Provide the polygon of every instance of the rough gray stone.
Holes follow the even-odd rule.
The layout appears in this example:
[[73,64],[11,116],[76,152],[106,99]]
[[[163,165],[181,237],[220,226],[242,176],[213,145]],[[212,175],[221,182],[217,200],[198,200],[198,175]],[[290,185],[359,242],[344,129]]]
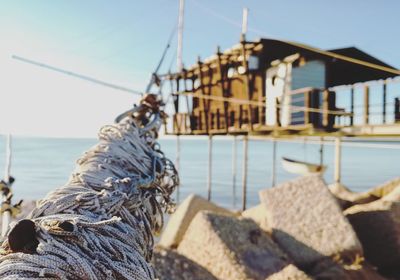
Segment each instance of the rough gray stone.
[[377,200],[386,196],[396,189],[399,189],[400,185],[400,177],[393,179],[382,184],[365,192],[354,192],[347,188],[343,185],[339,183],[335,183],[328,186],[329,189],[332,193],[339,201],[343,209],[345,209],[354,205],[361,204],[369,203]]
[[265,232],[253,221],[249,219],[237,218],[203,211],[198,213],[190,225],[185,235],[178,248],[178,252],[184,255],[205,268],[219,279],[234,279],[239,280],[258,279],[263,280],[275,273],[280,271],[289,264],[287,258],[284,254]]
[[295,265],[291,264],[290,264],[280,271],[268,277],[266,280],[311,280],[312,278],[302,271],[298,269]]
[[377,201],[366,204],[353,206],[344,212],[347,217],[350,221],[358,236],[363,246],[366,259],[381,270],[396,268],[398,268],[400,261],[400,201],[393,201],[388,198],[394,198],[389,195]]
[[268,232],[271,230],[268,226],[266,208],[264,204],[260,204],[256,206],[248,209],[242,212],[242,217],[249,218],[256,222],[264,231]]
[[162,280],[187,280],[191,279],[202,280],[218,280],[212,274],[205,269],[184,256],[178,253],[174,250],[156,247],[154,253],[152,262],[156,272],[157,279]]
[[343,260],[350,262],[363,254],[361,245],[356,235],[349,222],[345,217],[337,201],[330,192],[322,179],[318,176],[305,176],[287,182],[275,187],[261,191],[260,194],[261,201],[266,204],[268,225],[272,228],[272,235],[274,240],[289,256],[295,263],[298,266],[302,269],[312,266],[319,261],[327,257],[338,256]]
[[199,211],[204,210],[208,210],[217,213],[221,213],[227,215],[233,215],[235,214],[212,203],[201,197],[197,195],[192,194],[185,199],[179,206],[176,210],[170,217],[168,223],[163,232],[160,239],[159,244],[166,248],[176,248],[179,244],[189,225],[194,217]]

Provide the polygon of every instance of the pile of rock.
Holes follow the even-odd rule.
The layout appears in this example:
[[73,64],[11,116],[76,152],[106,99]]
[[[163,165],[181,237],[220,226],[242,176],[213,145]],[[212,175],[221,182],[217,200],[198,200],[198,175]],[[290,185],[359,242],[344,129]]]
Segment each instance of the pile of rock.
[[169,279],[322,279],[399,279],[400,247],[400,178],[361,194],[353,193],[341,186],[327,186],[319,176],[305,176],[260,192],[260,204],[239,214],[224,209],[198,196],[191,195],[182,203],[171,217],[155,251],[154,264],[160,280]]

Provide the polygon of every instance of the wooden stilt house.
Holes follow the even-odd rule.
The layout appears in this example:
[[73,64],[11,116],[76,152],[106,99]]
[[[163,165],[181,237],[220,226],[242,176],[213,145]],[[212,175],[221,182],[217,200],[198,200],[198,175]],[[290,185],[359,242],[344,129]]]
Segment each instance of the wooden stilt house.
[[[173,130],[169,134],[184,135],[232,134],[260,134],[279,133],[283,134],[300,133],[329,133],[339,131],[353,135],[367,133],[371,130],[360,130],[360,127],[370,127],[369,98],[369,88],[365,86],[364,94],[362,124],[354,124],[354,89],[349,94],[349,110],[338,107],[336,101],[336,87],[344,85],[349,86],[375,80],[383,80],[382,101],[384,120],[386,120],[387,108],[386,83],[400,74],[399,70],[354,47],[330,50],[324,50],[293,42],[269,39],[262,39],[253,42],[244,41],[223,52],[219,48],[216,54],[203,61],[199,59],[197,63],[179,73],[169,74],[164,77],[171,81],[171,90],[174,97],[175,113],[173,120]],[[378,134],[382,131],[389,131],[385,134],[400,134],[400,126],[393,122],[394,129],[385,130],[373,129],[374,133]],[[394,107],[394,112],[399,112],[399,101],[390,100]],[[346,126],[339,123],[339,119],[347,119]],[[379,125],[387,126],[386,121]]]

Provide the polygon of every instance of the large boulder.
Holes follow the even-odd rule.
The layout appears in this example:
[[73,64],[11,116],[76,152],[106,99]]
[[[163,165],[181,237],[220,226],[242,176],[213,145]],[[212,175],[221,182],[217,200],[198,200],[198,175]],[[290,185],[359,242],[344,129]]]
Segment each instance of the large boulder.
[[280,271],[269,276],[266,280],[311,280],[312,278],[302,271],[298,269],[295,265],[291,264],[290,264]]
[[325,260],[320,262],[309,272],[312,277],[316,279],[326,279],[355,280],[384,280],[386,279],[377,272],[376,269],[366,262],[364,262],[361,258],[351,265],[343,265],[334,261],[330,259]]
[[189,225],[194,217],[199,211],[206,210],[227,215],[233,215],[235,214],[212,203],[201,197],[197,195],[192,194],[185,199],[179,206],[176,210],[170,217],[169,221],[162,234],[159,243],[160,245],[166,248],[176,248],[179,244]]
[[270,228],[268,227],[267,216],[267,210],[264,204],[258,204],[258,205],[248,209],[242,212],[242,217],[249,218],[256,222],[264,231],[269,232]]
[[356,235],[349,222],[343,214],[341,209],[337,201],[330,192],[322,179],[318,176],[305,176],[287,182],[272,188],[261,191],[260,194],[261,201],[266,205],[268,225],[271,227],[274,241],[284,250],[295,263],[299,267],[306,270],[313,266],[320,261],[328,257],[338,257],[342,262],[349,263],[363,254],[361,245]]
[[214,280],[218,279],[205,269],[184,256],[178,253],[174,250],[157,247],[155,247],[152,263],[156,271],[157,279],[162,280],[188,280],[192,279],[203,280]]
[[343,209],[345,209],[358,204],[363,204],[372,202],[384,197],[400,186],[400,177],[393,179],[371,189],[365,192],[354,192],[349,189],[340,183],[335,183],[328,186],[329,189],[332,193],[339,201]]
[[363,246],[366,259],[374,265],[378,267],[380,271],[392,270],[396,268],[400,271],[399,267],[400,261],[400,201],[395,199],[398,194],[399,190],[394,190],[393,193],[377,201],[366,204],[353,206],[344,211],[345,214],[353,226]]
[[285,255],[271,239],[255,222],[250,219],[237,218],[209,212],[203,211],[197,214],[190,225],[185,235],[178,248],[178,252],[202,266],[212,273],[217,279],[234,279],[238,280],[257,279],[263,280],[285,268],[290,263]]

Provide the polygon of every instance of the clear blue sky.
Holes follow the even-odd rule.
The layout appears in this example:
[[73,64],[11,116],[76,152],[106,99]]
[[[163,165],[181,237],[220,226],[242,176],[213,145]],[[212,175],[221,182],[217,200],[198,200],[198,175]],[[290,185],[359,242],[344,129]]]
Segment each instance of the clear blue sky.
[[[111,122],[116,114],[130,107],[135,98],[128,94],[94,85],[16,61],[10,59],[11,53],[143,91],[151,72],[157,64],[172,29],[177,23],[178,0],[128,1],[82,0],[42,0],[30,1],[0,0],[0,74],[3,80],[0,84],[0,102],[4,104],[0,117],[0,133],[11,131],[18,134],[64,136],[93,136],[101,125]],[[272,37],[297,41],[325,49],[349,46],[355,46],[400,69],[400,47],[399,22],[400,0],[338,0],[334,1],[314,0],[245,1],[237,0],[186,0],[184,40],[184,64],[191,65],[199,55],[204,58],[214,53],[217,44],[226,49],[239,41],[242,7],[249,7],[249,38]],[[175,39],[163,70],[167,70],[171,62],[175,66],[173,58],[176,47]]]

